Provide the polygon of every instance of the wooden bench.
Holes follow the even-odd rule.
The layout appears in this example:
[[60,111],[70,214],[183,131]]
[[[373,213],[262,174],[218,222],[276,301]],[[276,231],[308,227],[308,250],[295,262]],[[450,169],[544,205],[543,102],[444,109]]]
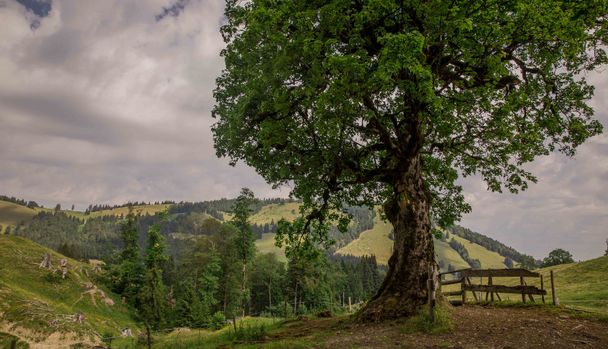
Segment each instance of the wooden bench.
[[[522,302],[526,303],[526,295],[531,302],[535,302],[533,295],[540,295],[543,303],[545,303],[545,296],[547,293],[544,287],[543,275],[522,268],[510,269],[469,269],[471,268],[439,273],[442,286],[448,285],[461,284],[460,290],[456,291],[442,292],[444,296],[461,296],[461,299],[450,301],[455,305],[461,305],[466,303],[466,291],[471,292],[476,301],[481,301],[481,293],[485,293],[485,300],[495,301],[495,295],[498,300],[502,300],[499,293],[521,294]],[[520,285],[515,286],[499,285],[495,285],[493,279],[499,277],[520,277]],[[525,281],[525,277],[540,277],[540,288],[533,286],[528,286]],[[487,284],[473,284],[470,279],[478,277],[482,279],[485,277],[489,280]],[[449,280],[442,280],[445,275],[454,275],[455,277]],[[553,289],[553,277],[551,280]],[[480,293],[479,298],[476,292]]]

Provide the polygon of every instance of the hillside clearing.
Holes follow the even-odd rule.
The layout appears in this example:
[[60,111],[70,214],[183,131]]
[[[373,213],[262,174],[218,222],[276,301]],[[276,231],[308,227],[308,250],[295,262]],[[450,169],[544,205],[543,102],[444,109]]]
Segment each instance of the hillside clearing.
[[15,226],[21,222],[29,220],[38,213],[36,210],[29,208],[25,206],[6,201],[0,200],[0,225],[3,226],[0,232],[4,231],[9,226]]

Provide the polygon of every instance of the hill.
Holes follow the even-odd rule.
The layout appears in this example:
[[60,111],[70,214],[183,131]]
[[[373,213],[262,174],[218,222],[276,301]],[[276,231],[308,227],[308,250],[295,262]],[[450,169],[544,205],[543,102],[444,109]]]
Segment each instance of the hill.
[[[0,224],[2,228],[0,232],[6,231],[6,227],[13,227],[17,225],[21,222],[27,222],[40,212],[52,212],[53,209],[38,207],[31,208],[21,204],[4,200],[0,200]],[[82,211],[68,210],[60,210],[69,216],[83,220],[100,217],[111,216],[125,216],[128,212],[127,206],[113,208],[96,211],[86,214]],[[133,206],[134,211],[142,215],[152,215],[167,209],[172,205],[168,204],[146,204],[144,205],[137,205]]]
[[[603,315],[608,316],[608,255],[594,259],[581,262],[561,265],[543,268],[536,270],[542,274],[545,280],[549,280],[550,271],[554,270],[554,275],[556,287],[556,294],[561,304],[566,306],[588,311],[601,313]],[[550,290],[547,286],[549,294],[548,299],[551,299]]]
[[[0,321],[0,339],[8,333],[34,345],[51,347],[59,342],[63,346],[72,343],[98,343],[98,335],[108,333],[119,334],[121,329],[127,327],[135,329],[137,325],[132,321],[127,309],[120,304],[120,300],[103,287],[97,287],[94,277],[96,272],[93,266],[66,257],[24,238],[13,236],[1,235],[0,240],[0,311],[2,315]],[[50,256],[55,271],[38,266],[47,252]],[[67,260],[67,273],[64,279],[58,270],[61,258]]]
[[[88,253],[76,257],[97,258],[106,258],[102,251],[109,251],[107,247],[116,243],[117,237],[115,227],[117,223],[104,218],[124,216],[128,210],[126,205],[94,211],[87,215],[83,212],[62,210],[65,215],[82,221],[69,222],[59,217],[41,217],[29,228],[21,229],[19,234],[56,249],[62,244],[75,244],[74,239],[82,240],[78,246],[85,249]],[[507,255],[516,262],[525,256],[495,240],[461,227],[446,229],[444,238],[435,240],[436,253],[442,270],[465,268],[477,260],[482,268],[504,268]],[[354,219],[347,234],[333,233],[332,238],[337,241],[335,254],[359,256],[374,254],[380,264],[386,264],[392,252],[391,225],[380,218],[380,214],[368,209],[358,208],[348,208]],[[134,206],[135,211],[143,215],[153,215],[158,212],[168,209],[171,214],[170,224],[163,229],[175,253],[181,240],[205,233],[204,229],[199,229],[210,215],[220,220],[230,220],[231,199],[195,203],[140,205]],[[261,252],[274,252],[284,261],[284,253],[274,245],[274,234],[277,222],[281,219],[293,220],[299,215],[299,203],[290,200],[268,199],[257,203],[250,221],[257,237],[256,244]],[[30,222],[40,212],[52,212],[52,210],[37,207],[31,208],[19,204],[22,200],[17,202],[0,201],[0,224],[13,226],[21,221]],[[144,219],[146,223],[141,225],[142,231],[156,219],[152,217]],[[54,232],[53,239],[62,241],[48,241],[47,232]],[[449,243],[453,239],[462,246],[456,249]]]
[[23,221],[28,221],[38,213],[37,209],[30,208],[26,206],[7,201],[0,200],[0,225],[2,225],[2,228],[0,228],[0,232],[6,231],[7,226],[13,227]]

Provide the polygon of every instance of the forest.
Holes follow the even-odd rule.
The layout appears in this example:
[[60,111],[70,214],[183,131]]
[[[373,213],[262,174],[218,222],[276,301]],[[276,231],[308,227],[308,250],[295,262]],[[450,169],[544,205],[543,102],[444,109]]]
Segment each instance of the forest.
[[[246,197],[194,203],[183,202],[171,204],[166,211],[151,215],[138,213],[129,205],[91,205],[87,212],[124,207],[130,207],[128,215],[79,218],[60,210],[39,211],[31,220],[18,224],[11,234],[25,237],[55,250],[64,255],[78,260],[99,259],[104,261],[106,270],[98,280],[120,296],[132,310],[133,315],[153,331],[178,327],[203,328],[218,328],[234,317],[266,315],[276,317],[288,317],[330,310],[335,313],[345,312],[347,308],[356,307],[371,297],[379,286],[386,272],[386,267],[378,265],[374,256],[359,257],[335,255],[332,248],[313,256],[290,255],[285,263],[272,253],[258,253],[254,243],[262,234],[276,232],[279,222],[252,225],[248,218],[270,203],[280,205],[294,201],[283,199],[257,199],[245,188]],[[335,227],[330,231],[334,239],[343,245],[356,238],[363,231],[372,228],[375,211],[367,208],[350,207],[346,210],[354,220],[344,235]],[[232,219],[224,220],[224,214],[232,215]]]

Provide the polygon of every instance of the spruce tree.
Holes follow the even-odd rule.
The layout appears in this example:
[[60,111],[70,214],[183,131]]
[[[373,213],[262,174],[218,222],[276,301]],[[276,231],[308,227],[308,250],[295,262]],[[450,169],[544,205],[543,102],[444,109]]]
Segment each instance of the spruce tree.
[[165,252],[165,242],[160,230],[160,223],[154,223],[148,230],[148,241],[145,253],[145,274],[143,286],[140,290],[139,295],[138,314],[144,323],[146,329],[148,340],[148,347],[151,348],[151,330],[157,330],[163,326],[165,320],[167,305],[165,287],[163,280],[163,266],[169,258]]
[[255,238],[252,231],[249,219],[252,213],[251,207],[256,201],[253,192],[247,188],[243,188],[240,195],[237,198],[232,208],[233,218],[231,222],[238,230],[235,240],[235,245],[241,264],[242,269],[241,282],[241,295],[240,293],[242,314],[245,315],[245,302],[248,298],[248,291],[246,290],[247,278],[247,269],[253,260],[255,253]]
[[137,219],[130,205],[129,210],[125,220],[121,226],[121,238],[124,245],[120,255],[118,270],[119,279],[118,284],[114,289],[123,296],[129,305],[136,306],[137,299],[143,284],[144,274],[144,267],[138,242],[139,237]]

